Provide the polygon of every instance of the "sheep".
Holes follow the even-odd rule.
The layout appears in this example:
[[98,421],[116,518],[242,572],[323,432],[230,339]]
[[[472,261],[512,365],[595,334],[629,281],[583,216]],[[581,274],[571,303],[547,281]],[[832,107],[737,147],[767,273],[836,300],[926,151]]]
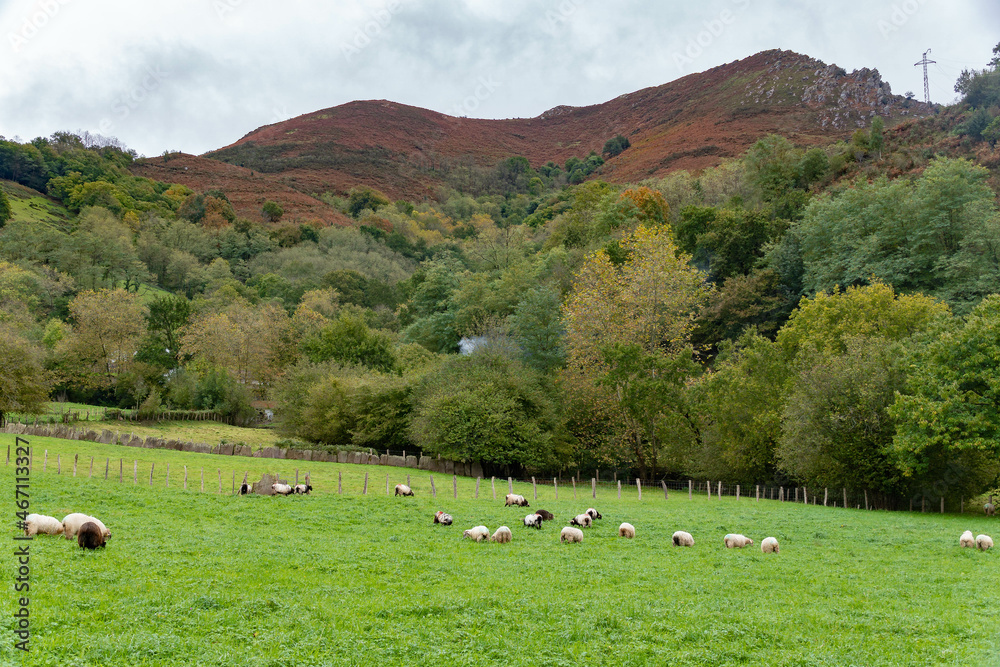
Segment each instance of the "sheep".
[[239,495],[247,495],[253,493],[253,488],[251,484],[243,481],[239,489]]
[[742,548],[746,546],[753,546],[753,540],[741,534],[727,534],[724,538],[724,543],[727,548]]
[[463,532],[463,538],[468,538],[478,542],[489,539],[490,535],[488,528],[484,526],[477,526]]
[[567,526],[563,528],[560,534],[560,541],[572,543],[577,542],[583,542],[583,533],[580,529]]
[[994,516],[995,512],[994,506],[990,501],[984,505],[984,511],[986,516]]
[[490,538],[490,541],[498,543],[510,543],[512,540],[512,534],[510,529],[506,526],[500,526]]
[[304,484],[297,484],[294,488],[294,494],[303,494],[308,495],[313,489],[312,485]]
[[77,538],[79,547],[93,550],[97,548],[106,546],[106,540],[100,527],[94,521],[87,521],[81,525],[78,531]]
[[63,533],[66,539],[73,539],[77,534],[82,525],[87,522],[92,522],[97,524],[105,540],[110,539],[112,535],[102,522],[94,517],[80,513],[73,513],[66,516],[62,522],[63,528]]
[[533,527],[538,529],[542,529],[542,523],[543,519],[539,514],[535,513],[533,514],[529,514],[524,517],[523,522],[525,527]]
[[285,496],[289,495],[293,493],[293,488],[291,485],[275,482],[277,483],[272,484],[272,491],[276,494]]
[[437,511],[434,515],[433,523],[437,524],[448,525],[452,525],[453,519],[451,515],[446,513],[442,511]]
[[539,509],[536,513],[540,516],[543,521],[554,520],[554,515],[550,512],[543,509]]
[[683,531],[676,531],[672,536],[672,542],[674,546],[681,546],[690,547],[694,545],[694,541],[692,536],[690,533]]
[[28,515],[24,522],[24,530],[26,536],[33,536],[38,534],[59,535],[64,532],[63,523],[54,517],[32,513]]
[[520,495],[511,493],[506,495],[505,500],[505,506],[514,506],[529,507],[528,501],[524,497]]
[[588,508],[585,513],[589,515],[592,520],[602,519],[602,515],[594,508]]
[[592,517],[588,514],[584,513],[576,516],[570,521],[570,525],[576,526],[587,527],[591,527],[592,523]]
[[396,484],[394,496],[414,496],[414,492],[412,490],[408,485],[404,484]]
[[959,543],[961,548],[970,548],[976,546],[975,542],[975,538],[970,530],[966,530],[960,537]]
[[629,523],[625,522],[620,525],[618,532],[619,536],[631,539],[635,537],[635,529],[633,525]]
[[779,544],[775,537],[767,537],[761,541],[761,547],[762,553],[779,553]]
[[993,547],[993,541],[991,537],[985,534],[981,534],[976,537],[976,544],[979,550],[985,551]]

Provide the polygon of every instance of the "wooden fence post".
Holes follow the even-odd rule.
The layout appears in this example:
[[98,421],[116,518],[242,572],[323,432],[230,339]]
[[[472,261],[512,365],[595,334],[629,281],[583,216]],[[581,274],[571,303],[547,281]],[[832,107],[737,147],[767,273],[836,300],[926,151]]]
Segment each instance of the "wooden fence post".
[[368,481],[368,473],[366,470],[365,476],[363,492],[363,495],[367,495]]
[[205,493],[204,482],[204,469],[205,468],[201,467],[200,475],[201,479],[201,493]]
[[[231,493],[235,495],[236,491],[235,490],[235,470],[233,471],[232,482],[232,489]],[[221,474],[220,472],[220,476],[221,478]],[[220,482],[221,484],[221,479]]]
[[722,482],[720,481],[718,482],[717,493],[717,498],[721,500],[722,494]]
[[784,501],[784,490],[782,485],[780,488],[779,486],[779,501]]
[[828,488],[824,487],[824,500],[823,504],[825,508],[826,507],[828,502]]
[[799,487],[796,486],[795,489],[795,502],[797,503],[799,500]]
[[642,494],[640,479],[636,477],[636,483],[638,496],[638,500],[642,500],[641,492]]
[[222,492],[221,479],[221,469],[217,469],[218,471],[218,493],[221,497]]
[[457,475],[453,474],[453,498],[457,499]]
[[621,480],[617,480],[618,494],[618,498],[620,501],[621,495]]
[[760,485],[758,484],[756,485],[755,486],[755,502],[759,502],[760,498]]
[[940,509],[940,513],[945,513],[945,502],[944,497],[941,497]]
[[689,479],[689,483],[688,487],[689,491],[689,499],[690,501],[693,497],[693,480]]
[[94,458],[95,457],[91,456],[90,466],[89,470],[89,474],[88,477],[92,479],[92,475]]
[[866,510],[869,510],[869,503],[867,494],[867,490],[865,488],[864,493],[865,506]]
[[665,480],[661,480],[661,483],[664,493],[665,500],[668,500],[668,492]]
[[154,461],[151,465],[150,477],[149,481],[149,485],[152,486],[153,476],[153,472],[155,467],[155,463]]
[[338,494],[342,494],[342,471],[338,471]]
[[407,474],[407,486],[411,486],[410,476],[411,475]]
[[44,450],[43,463],[43,474],[46,470],[47,466],[47,450],[48,449]]
[[137,460],[134,460],[133,473],[133,485],[137,484]]
[[385,493],[388,497],[389,493],[389,474],[386,475],[385,488]]
[[710,501],[711,497],[711,482],[707,480],[706,484],[707,492],[707,496]]
[[106,460],[105,481],[107,481],[109,472],[109,465],[110,459],[109,456]]
[[534,475],[530,478],[532,479],[533,495],[533,500],[537,501],[537,488],[536,481]]
[[433,475],[429,475],[432,492],[432,496],[436,499],[436,490],[433,478]]
[[475,499],[479,499],[479,490],[480,486],[481,478],[477,476],[476,481],[475,495]]
[[557,478],[553,478],[553,484],[554,488],[555,500],[558,500],[558,491]]
[[61,474],[61,454],[57,454],[57,474]]
[[512,479],[509,475],[508,480],[508,493],[511,494],[513,493],[512,486]]
[[78,459],[79,455],[77,453],[74,457],[73,472],[73,477],[77,477],[77,467]]
[[188,476],[188,470],[186,465],[184,465],[184,475],[183,490],[187,492]]
[[171,464],[167,463],[166,474],[166,482],[165,486],[169,489],[169,477],[170,465]]
[[843,489],[844,509],[848,508],[848,503],[846,486]]
[[[961,496],[960,503],[960,514],[964,513],[964,496]],[[911,500],[911,511],[912,509],[912,498]]]
[[740,486],[738,483],[736,486],[736,500],[739,501],[740,497]]
[[491,476],[491,486],[492,490],[493,500],[496,500],[495,480],[495,476]]

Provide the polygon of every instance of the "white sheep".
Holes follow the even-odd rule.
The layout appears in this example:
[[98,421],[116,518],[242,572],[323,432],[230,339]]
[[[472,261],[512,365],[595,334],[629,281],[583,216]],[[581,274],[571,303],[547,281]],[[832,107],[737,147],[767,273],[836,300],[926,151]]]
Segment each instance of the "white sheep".
[[63,534],[66,539],[71,539],[75,538],[81,526],[87,522],[92,522],[96,523],[105,539],[111,539],[111,533],[100,520],[88,515],[80,513],[73,513],[66,516],[62,522],[63,528]]
[[988,550],[994,546],[992,538],[990,536],[983,534],[976,536],[976,544],[979,550],[984,551]]
[[404,484],[396,484],[394,496],[414,496],[414,492],[412,490],[408,485]]
[[584,513],[576,516],[570,521],[570,525],[574,526],[589,527],[592,525],[592,517],[588,514]]
[[63,523],[54,517],[32,513],[28,515],[24,522],[25,536],[32,536],[40,534],[59,535],[64,532]]
[[594,508],[588,508],[585,513],[587,514],[594,520],[602,519],[602,515]]
[[463,537],[471,539],[477,542],[489,539],[490,533],[487,527],[483,526],[475,526],[477,527],[463,531]]
[[578,528],[575,528],[567,526],[562,529],[560,535],[560,541],[572,543],[577,542],[583,542],[583,531]]
[[524,517],[523,522],[525,527],[533,527],[539,529],[543,528],[542,527],[543,520],[540,514],[535,513],[529,514]]
[[276,494],[285,496],[289,495],[293,493],[293,488],[291,485],[282,483],[272,483],[272,491]]
[[490,541],[498,543],[508,543],[512,541],[512,534],[510,529],[506,526],[500,526],[490,538]]
[[312,485],[304,484],[297,484],[294,488],[294,494],[309,494],[313,489]]
[[767,537],[761,541],[761,549],[763,553],[779,553],[779,544],[775,537]]
[[694,545],[694,541],[692,536],[690,533],[683,531],[676,531],[672,536],[672,542],[674,546],[681,546],[690,547]]
[[619,536],[631,539],[635,537],[635,529],[633,525],[629,523],[625,522],[620,525],[618,532]]
[[529,507],[528,501],[521,495],[511,493],[505,496],[505,506],[514,506]]
[[753,545],[753,540],[741,534],[727,534],[724,538],[724,543],[727,548],[742,548]]
[[437,524],[448,525],[452,525],[453,519],[451,515],[446,513],[442,511],[436,511],[434,517],[433,523]]
[[984,511],[987,516],[994,516],[995,512],[994,506],[990,501],[984,505]]
[[976,546],[975,539],[971,531],[967,529],[960,537],[959,545],[963,548],[971,548]]

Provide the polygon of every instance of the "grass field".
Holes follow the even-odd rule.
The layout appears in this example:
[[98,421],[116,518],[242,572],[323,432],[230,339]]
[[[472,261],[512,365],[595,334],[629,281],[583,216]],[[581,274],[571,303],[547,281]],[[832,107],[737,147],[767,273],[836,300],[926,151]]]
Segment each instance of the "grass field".
[[[456,501],[450,478],[435,476],[438,498],[431,498],[428,474],[405,469],[223,457],[34,438],[35,458],[31,481],[31,511],[58,516],[80,510],[102,518],[114,535],[106,549],[85,553],[65,539],[42,537],[31,542],[31,654],[13,651],[11,591],[5,597],[0,663],[35,665],[699,665],[766,663],[776,665],[1000,665],[996,612],[1000,554],[959,549],[958,536],[965,528],[998,536],[1000,521],[983,517],[855,511],[751,500],[688,498],[686,493],[647,493],[640,502],[632,489],[619,501],[612,490],[599,488],[596,502],[583,488],[574,502],[571,489],[539,488],[539,506],[557,514],[540,532],[522,527],[523,510],[494,501],[488,479],[473,500],[475,480],[460,479]],[[311,497],[219,497],[216,470],[223,469],[228,484],[234,469],[292,475],[309,471],[316,490]],[[605,515],[578,545],[559,545],[558,533],[569,517],[593,505]],[[721,544],[726,532],[778,537],[782,553],[765,557],[757,547],[728,551]],[[515,540],[509,545],[475,544],[461,539],[461,530],[482,523],[493,529],[502,523],[512,528]],[[89,479],[82,464],[75,479],[66,461],[76,452],[100,461],[100,479]],[[416,498],[386,497],[384,480],[405,481],[409,472]],[[124,458],[125,482],[103,481],[104,460]],[[1,466],[0,477],[13,519],[13,466]],[[694,548],[673,548],[668,537],[678,528],[695,535]],[[455,515],[454,527],[433,526],[430,519],[437,508]],[[3,579],[12,581],[15,563],[9,547],[0,558]],[[635,541],[615,537],[621,520],[637,526]],[[191,481],[205,467],[207,494]],[[189,465],[189,491],[180,490],[183,465]],[[135,456],[140,456],[138,485],[130,477]],[[531,499],[531,485],[516,485],[515,490]],[[62,457],[62,475],[55,475],[54,455]],[[365,472],[369,473],[369,495],[361,496]],[[50,451],[45,473],[41,471],[42,450]],[[149,486],[149,465],[155,462],[154,487]],[[342,473],[344,495],[337,495],[338,472]],[[1,435],[0,446],[14,442],[12,436]],[[170,489],[163,473],[171,465]]]

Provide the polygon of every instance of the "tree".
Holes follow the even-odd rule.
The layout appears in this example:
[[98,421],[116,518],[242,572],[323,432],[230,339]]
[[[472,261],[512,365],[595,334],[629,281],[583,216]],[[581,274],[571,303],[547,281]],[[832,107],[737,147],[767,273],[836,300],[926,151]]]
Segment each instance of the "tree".
[[270,200],[265,202],[262,208],[262,213],[265,219],[269,222],[274,223],[279,221],[284,213],[284,209],[276,202]]
[[631,146],[630,142],[627,138],[620,134],[605,142],[602,153],[611,157],[615,157],[623,152]]
[[140,360],[155,364],[168,369],[178,367],[180,360],[180,334],[184,326],[188,324],[192,311],[190,302],[185,297],[174,295],[163,295],[155,298],[149,304],[149,311],[147,317],[147,339],[139,356]]
[[518,305],[511,318],[513,338],[520,348],[524,363],[533,368],[544,373],[554,371],[563,365],[565,358],[563,343],[564,328],[560,312],[560,295],[554,288],[542,286],[531,290]]
[[396,362],[389,339],[381,332],[372,332],[360,318],[347,312],[341,312],[337,319],[325,326],[313,337],[302,342],[302,349],[310,360],[316,363],[332,360],[344,365],[359,364],[384,373],[395,371]]
[[350,215],[355,218],[359,218],[362,211],[368,209],[376,212],[381,206],[388,206],[391,202],[386,196],[374,189],[367,187],[360,187],[351,189],[348,196],[347,210]]
[[2,228],[13,216],[12,208],[8,197],[5,191],[0,187],[0,228]]
[[876,116],[872,121],[869,136],[869,147],[871,151],[877,153],[880,160],[882,156],[882,150],[884,146],[884,138],[883,134],[884,126],[884,121],[881,116]]
[[66,354],[84,386],[107,389],[115,386],[118,378],[132,369],[145,326],[146,308],[137,294],[117,289],[113,290],[88,291],[80,292],[68,306],[73,323],[72,331],[66,342]]
[[12,412],[34,414],[43,412],[51,390],[52,379],[49,373],[43,368],[41,351],[8,326],[0,323],[0,368],[4,369],[0,375],[0,425],[5,423],[6,415]]

